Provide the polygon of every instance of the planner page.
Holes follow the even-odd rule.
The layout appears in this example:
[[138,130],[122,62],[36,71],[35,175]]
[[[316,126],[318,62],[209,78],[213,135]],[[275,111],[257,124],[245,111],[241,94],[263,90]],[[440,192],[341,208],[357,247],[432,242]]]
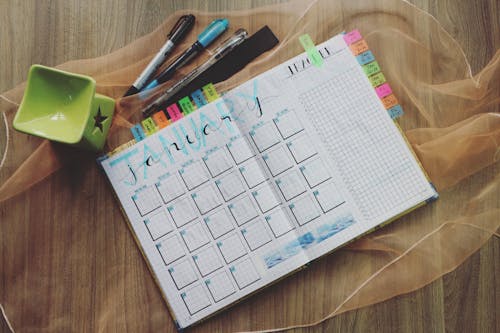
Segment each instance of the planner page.
[[[179,327],[186,327],[228,305],[284,275],[306,264],[309,260],[301,244],[288,245],[296,239],[295,228],[276,193],[260,152],[266,150],[267,144],[274,144],[264,137],[257,145],[252,141],[260,138],[241,131],[223,100],[219,99],[203,107],[133,146],[102,161],[102,165],[110,180],[141,248],[170,307]],[[264,259],[265,253],[287,244],[289,259],[270,271]],[[276,168],[272,171],[282,173]]]
[[187,327],[301,267],[310,261],[365,233],[374,227],[436,195],[363,71],[341,35],[317,46],[323,60],[321,68],[311,65],[306,54],[300,55],[260,75],[227,93],[223,97],[179,119],[167,127],[101,162],[128,219],[132,229],[179,326]]

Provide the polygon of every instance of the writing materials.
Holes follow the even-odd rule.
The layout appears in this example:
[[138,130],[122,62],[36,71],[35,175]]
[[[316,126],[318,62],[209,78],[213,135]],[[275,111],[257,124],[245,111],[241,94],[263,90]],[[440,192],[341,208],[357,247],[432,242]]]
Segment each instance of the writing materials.
[[158,283],[179,328],[190,326],[332,251],[413,209],[437,198],[436,192],[382,101],[394,93],[386,81],[375,87],[357,57],[368,50],[359,32],[336,36],[315,47],[324,61],[321,67],[314,66],[305,52],[255,77],[144,139],[100,161],[122,206],[130,226]]
[[132,95],[137,93],[141,90],[157,71],[160,67],[163,64],[178,42],[184,38],[194,25],[195,19],[194,15],[189,14],[181,16],[167,36],[167,40],[166,42],[127,91],[124,96]]
[[226,80],[238,72],[260,55],[276,46],[279,41],[268,26],[264,26],[237,46],[221,59],[205,71],[198,76],[179,91],[169,98],[158,107],[158,110],[163,110],[169,105],[189,95],[194,91],[210,83],[217,83]]
[[238,29],[234,34],[219,45],[208,60],[198,67],[193,70],[180,80],[168,89],[142,111],[144,117],[147,117],[157,110],[159,106],[170,98],[181,89],[191,82],[221,59],[246,39],[248,34],[246,30],[242,29]]
[[216,19],[199,35],[197,41],[172,62],[169,66],[143,89],[144,90],[151,89],[166,81],[172,77],[176,70],[188,63],[225,31],[226,31],[229,25],[229,21],[226,19]]

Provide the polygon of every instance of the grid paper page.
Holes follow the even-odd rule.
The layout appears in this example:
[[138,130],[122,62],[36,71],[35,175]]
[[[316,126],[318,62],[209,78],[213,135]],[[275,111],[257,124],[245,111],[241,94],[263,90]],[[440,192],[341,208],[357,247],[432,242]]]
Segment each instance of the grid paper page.
[[139,243],[181,328],[189,326],[358,236],[390,218],[431,197],[435,194],[403,140],[341,36],[337,36],[317,47],[325,60],[322,68],[312,67],[304,53],[228,92],[224,97],[205,106],[136,144],[102,161],[102,165],[110,180]]
[[[394,209],[403,206],[408,202],[415,204],[414,198],[428,191],[428,182],[422,176],[421,171],[412,164],[411,157],[405,153],[408,149],[401,139],[401,135],[387,119],[387,115],[381,107],[378,98],[374,97],[373,90],[363,74],[355,66],[315,88],[300,95],[300,100],[330,153],[334,158],[345,182],[361,210],[367,219],[375,219]],[[363,86],[367,86],[367,89],[358,89]],[[333,136],[336,140],[328,140]]]

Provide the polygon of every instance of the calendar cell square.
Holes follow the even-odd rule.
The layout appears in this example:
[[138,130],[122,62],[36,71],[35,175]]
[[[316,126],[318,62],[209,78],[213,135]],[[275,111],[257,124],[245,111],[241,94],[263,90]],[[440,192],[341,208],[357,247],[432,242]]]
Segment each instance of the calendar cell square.
[[196,222],[185,228],[180,232],[183,239],[190,252],[195,250],[208,243],[209,241],[208,235],[203,226],[200,222]]
[[277,148],[272,150],[262,156],[265,163],[273,177],[278,175],[291,168],[294,164],[289,151],[285,147],[281,146]]
[[207,294],[202,285],[202,284],[198,283],[181,293],[181,297],[185,304],[190,314],[193,315],[210,306],[211,302]]
[[224,208],[223,208],[204,218],[205,223],[209,230],[212,235],[213,239],[216,239],[226,234],[230,231],[234,229],[231,214]]
[[255,266],[250,258],[248,258],[230,267],[230,271],[236,281],[239,288],[242,289],[254,283],[260,279],[260,276]]
[[230,169],[233,165],[231,159],[228,152],[226,148],[222,147],[210,153],[203,157],[203,161],[204,161],[212,177],[215,177]]
[[222,300],[235,293],[236,289],[231,279],[226,271],[223,271],[216,274],[205,280],[205,282],[215,302],[218,302]]
[[301,134],[287,142],[287,146],[293,156],[296,163],[300,163],[313,156],[317,154],[316,150],[308,135],[306,134]]
[[245,188],[239,172],[235,170],[223,176],[217,180],[215,182],[225,201],[229,201],[237,196],[241,194],[245,191]]
[[263,165],[262,167],[259,163],[257,159],[251,159],[241,166],[239,170],[244,179],[245,182],[250,189],[251,189],[267,180],[267,176],[265,174],[262,170]]
[[299,225],[303,225],[315,219],[320,216],[319,208],[318,208],[316,202],[310,197],[311,196],[307,194],[300,197],[295,200],[293,200],[289,207],[292,213],[296,219]]
[[136,192],[132,197],[132,199],[140,215],[144,216],[148,214],[161,206],[161,202],[156,191],[151,185],[147,187],[142,189]]
[[258,213],[256,209],[255,205],[252,200],[248,195],[244,195],[235,200],[228,206],[231,213],[233,217],[236,221],[239,226],[240,226],[254,218],[257,217]]
[[200,161],[192,161],[192,162],[180,169],[179,172],[185,184],[190,191],[202,184],[208,181],[210,177],[209,173],[204,163]]
[[286,110],[286,112],[282,112],[279,116],[274,119],[273,120],[275,124],[283,139],[287,139],[292,136],[302,131],[303,127],[299,119],[296,114],[294,110]]
[[177,235],[171,237],[160,242],[156,244],[156,246],[165,264],[168,265],[178,259],[184,256],[185,254],[184,248],[182,243]]
[[306,187],[303,180],[302,176],[295,169],[277,178],[275,181],[278,187],[286,201],[288,201],[298,196],[306,191]]
[[181,227],[191,221],[195,219],[197,215],[194,205],[191,198],[187,196],[185,196],[173,201],[167,208],[168,211],[177,227]]
[[269,148],[280,142],[280,136],[276,128],[272,122],[268,122],[259,127],[254,129],[255,130],[250,131],[250,136],[255,144],[259,152],[263,152]]
[[237,233],[234,233],[229,236],[216,243],[217,245],[226,263],[230,263],[243,256],[247,253],[243,244],[240,238]]
[[169,273],[171,276],[176,286],[179,290],[194,282],[198,279],[196,274],[192,266],[191,260],[187,259],[179,262],[175,264],[168,268]]
[[144,222],[152,239],[152,240],[156,240],[167,234],[173,230],[172,224],[170,220],[166,211],[163,209],[152,214],[145,219]]
[[236,164],[240,164],[249,159],[255,155],[249,143],[245,137],[241,136],[227,144],[227,147],[229,151],[231,156]]
[[185,193],[185,186],[179,178],[178,174],[169,174],[169,175],[162,177],[156,184],[157,189],[161,196],[164,203],[168,203],[173,200],[179,197]]

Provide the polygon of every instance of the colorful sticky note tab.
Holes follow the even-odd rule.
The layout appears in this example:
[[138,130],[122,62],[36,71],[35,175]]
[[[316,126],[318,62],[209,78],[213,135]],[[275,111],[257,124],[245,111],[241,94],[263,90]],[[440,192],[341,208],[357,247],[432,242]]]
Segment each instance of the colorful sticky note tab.
[[394,94],[391,94],[385,97],[381,100],[385,108],[385,109],[389,109],[398,104],[398,101]]
[[404,113],[402,107],[398,104],[387,110],[387,111],[392,119],[395,119],[403,115]]
[[148,136],[156,132],[157,130],[156,126],[152,118],[150,117],[149,117],[142,121],[142,123],[145,134]]
[[380,72],[380,68],[376,60],[372,62],[367,64],[363,66],[362,65],[363,70],[367,76],[370,76]]
[[171,123],[172,122],[174,122],[182,118],[183,116],[178,106],[175,103],[167,107],[167,113],[169,114]]
[[205,94],[206,98],[209,103],[219,98],[219,96],[213,84],[211,83],[208,84],[201,88]]
[[347,45],[353,44],[353,43],[358,41],[358,40],[362,39],[362,37],[358,29],[356,29],[352,31],[343,35],[343,38]]
[[170,122],[163,111],[158,111],[160,112],[154,113],[152,117],[156,124],[159,129],[161,129],[169,125],[170,123]]
[[135,126],[131,128],[131,131],[137,143],[141,141],[146,137],[144,132],[140,124],[136,124]]
[[376,74],[368,77],[373,87],[377,87],[386,82],[385,75],[384,77],[383,73],[380,72]]
[[371,62],[375,60],[375,58],[373,54],[370,50],[367,51],[362,53],[356,56],[357,60],[360,65],[364,65]]
[[379,98],[382,98],[391,94],[392,94],[392,90],[388,83],[385,83],[375,88],[375,90]]
[[207,104],[207,102],[201,90],[199,89],[190,94],[197,107],[199,108]]
[[323,64],[323,59],[321,55],[314,44],[311,38],[308,34],[305,34],[301,36],[300,35],[299,40],[301,44],[305,50],[311,63],[315,66],[320,68]]
[[184,114],[186,115],[194,111],[195,109],[191,100],[188,96],[186,96],[178,101],[178,103]]
[[356,56],[364,52],[368,51],[368,46],[365,40],[363,39],[362,39],[349,46],[353,54]]

